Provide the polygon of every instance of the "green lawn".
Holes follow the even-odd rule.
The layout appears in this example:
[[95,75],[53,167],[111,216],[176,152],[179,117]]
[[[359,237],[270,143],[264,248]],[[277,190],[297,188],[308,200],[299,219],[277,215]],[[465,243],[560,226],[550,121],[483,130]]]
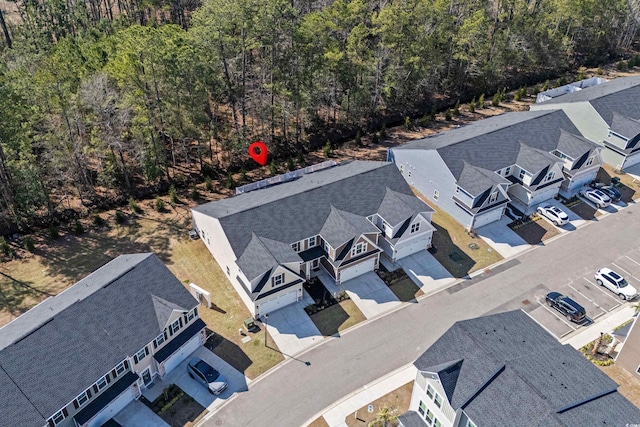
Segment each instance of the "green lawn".
[[347,299],[314,314],[310,316],[312,320],[323,336],[330,336],[340,332],[366,319],[364,315],[360,311],[352,300]]
[[[413,188],[416,195],[431,206],[435,211],[432,217],[432,224],[437,229],[433,234],[432,243],[436,250],[434,256],[454,277],[461,278],[475,271],[483,269],[503,259],[501,255],[494,250],[481,238],[470,236],[461,224],[448,214],[437,207]],[[471,249],[470,244],[475,244],[476,249]]]
[[107,221],[107,226],[96,227],[87,222],[85,226],[86,233],[80,236],[74,236],[61,229],[62,237],[55,241],[50,241],[44,232],[36,237],[36,250],[34,254],[21,250],[17,251],[22,258],[0,264],[0,324],[6,323],[50,295],[55,295],[120,254],[140,252],[154,252],[185,286],[192,282],[209,291],[215,305],[214,309],[200,308],[201,316],[210,329],[216,333],[217,344],[213,351],[251,378],[255,378],[284,359],[278,351],[264,347],[264,332],[255,336],[250,342],[243,344],[238,332],[244,319],[250,317],[250,313],[220,269],[202,241],[189,239],[187,233],[191,223],[188,205],[178,205],[164,213],[157,213],[151,208],[151,202],[141,203],[143,214],[131,218],[124,225],[116,225],[112,214],[101,214]]

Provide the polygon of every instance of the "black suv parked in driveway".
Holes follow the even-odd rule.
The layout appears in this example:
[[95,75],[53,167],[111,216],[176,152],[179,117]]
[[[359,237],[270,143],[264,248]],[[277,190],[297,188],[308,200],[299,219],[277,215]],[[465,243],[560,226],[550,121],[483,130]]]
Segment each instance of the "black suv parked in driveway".
[[549,292],[546,297],[546,302],[549,306],[554,308],[563,314],[567,319],[577,323],[582,323],[586,317],[586,311],[582,306],[570,298],[557,292]]

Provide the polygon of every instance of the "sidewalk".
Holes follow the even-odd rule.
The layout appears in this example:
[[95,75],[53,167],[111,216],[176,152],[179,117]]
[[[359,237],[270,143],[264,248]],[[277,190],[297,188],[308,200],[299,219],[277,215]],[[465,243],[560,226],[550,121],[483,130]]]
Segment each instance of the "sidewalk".
[[319,413],[306,422],[304,426],[307,426],[316,419],[322,416],[330,427],[346,427],[345,418],[350,414],[396,389],[415,379],[417,370],[413,364],[409,364],[391,372],[385,376],[377,379],[341,399]]
[[627,304],[622,308],[595,324],[590,326],[583,331],[561,343],[570,345],[576,349],[579,349],[585,345],[597,339],[600,335],[600,333],[607,333],[623,323],[633,318],[636,309],[631,304]]

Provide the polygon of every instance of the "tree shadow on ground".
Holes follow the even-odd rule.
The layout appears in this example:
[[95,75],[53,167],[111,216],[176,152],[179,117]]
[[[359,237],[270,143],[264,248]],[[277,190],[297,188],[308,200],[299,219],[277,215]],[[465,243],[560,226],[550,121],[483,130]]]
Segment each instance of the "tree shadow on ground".
[[6,311],[15,316],[19,316],[28,310],[31,307],[31,303],[27,306],[22,303],[29,297],[36,299],[46,298],[51,295],[34,287],[32,282],[26,282],[18,280],[5,273],[0,272],[1,277],[0,280],[0,311]]
[[240,372],[245,373],[246,371],[253,362],[238,345],[228,340],[224,337],[218,334],[214,334],[206,341],[205,346]]
[[448,231],[436,223],[431,224],[438,230],[433,233],[432,244],[434,248],[430,251],[439,262],[456,278],[461,278],[467,276],[477,262],[471,258],[459,247],[454,243]]

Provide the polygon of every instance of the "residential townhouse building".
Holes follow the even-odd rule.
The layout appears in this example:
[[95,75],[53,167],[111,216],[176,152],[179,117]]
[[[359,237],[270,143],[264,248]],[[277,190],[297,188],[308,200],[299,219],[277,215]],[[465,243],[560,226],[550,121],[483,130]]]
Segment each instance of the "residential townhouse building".
[[0,411],[1,424],[15,426],[102,426],[133,400],[139,398],[143,389],[151,385],[155,377],[163,377],[203,343],[205,323],[199,317],[197,301],[154,254],[135,254],[120,256],[58,295],[47,299],[0,329]]
[[353,161],[304,175],[295,180],[192,208],[192,214],[194,227],[248,308],[256,318],[300,300],[303,295],[303,283],[321,271],[325,271],[339,284],[378,268],[380,256],[386,256],[393,261],[430,247],[434,228],[431,224],[432,209],[415,196],[396,168],[389,163]]

